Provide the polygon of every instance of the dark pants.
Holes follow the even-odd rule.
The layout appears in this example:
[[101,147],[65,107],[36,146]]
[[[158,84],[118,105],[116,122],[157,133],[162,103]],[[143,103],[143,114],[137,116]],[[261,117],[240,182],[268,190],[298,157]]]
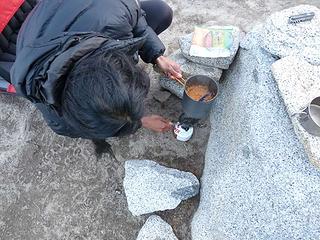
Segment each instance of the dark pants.
[[148,24],[158,35],[165,30],[171,25],[173,14],[172,10],[164,1],[160,0],[146,0],[140,2],[141,6],[141,8],[145,11],[146,15],[146,20]]

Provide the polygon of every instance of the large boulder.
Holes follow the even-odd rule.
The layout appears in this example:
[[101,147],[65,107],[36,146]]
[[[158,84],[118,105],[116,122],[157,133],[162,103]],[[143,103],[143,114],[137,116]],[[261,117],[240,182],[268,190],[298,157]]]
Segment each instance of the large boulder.
[[138,235],[137,240],[178,240],[178,239],[175,235],[171,226],[160,217],[156,215],[153,215],[148,218],[146,222],[140,231]]
[[[264,25],[264,29],[262,41],[262,47],[272,54],[281,58],[288,56],[300,56],[309,62],[316,65],[320,65],[320,11],[317,7],[306,5],[302,5],[291,8],[272,14],[268,19]],[[288,20],[290,16],[306,13],[307,12],[314,12],[315,16],[313,20],[296,24],[289,24]]]
[[133,215],[138,216],[144,214],[175,208],[179,205],[181,201],[192,197],[198,194],[199,190],[199,181],[192,173],[180,171],[175,169],[164,167],[155,162],[148,160],[130,160],[125,162],[125,170],[124,187],[129,209]]
[[230,55],[227,57],[214,58],[202,57],[191,56],[190,53],[191,44],[192,44],[193,33],[187,35],[180,38],[179,41],[181,51],[184,56],[191,61],[195,63],[196,63],[210,67],[213,67],[223,69],[228,69],[231,64],[232,63],[237,52],[239,47],[240,39],[241,34],[239,28],[235,27],[232,28],[234,28],[233,35],[233,44],[230,50]]
[[271,65],[277,60],[259,47],[259,37],[249,35],[250,39],[244,41],[247,50],[241,49],[239,54],[232,68],[227,72],[225,81],[221,84],[221,95],[216,99],[211,117],[212,130],[207,152],[204,173],[202,179],[201,198],[199,207],[192,223],[192,240],[201,240],[224,239],[232,240],[247,239],[319,239],[320,199],[320,174],[310,163],[303,147],[296,135],[275,81],[272,76]]

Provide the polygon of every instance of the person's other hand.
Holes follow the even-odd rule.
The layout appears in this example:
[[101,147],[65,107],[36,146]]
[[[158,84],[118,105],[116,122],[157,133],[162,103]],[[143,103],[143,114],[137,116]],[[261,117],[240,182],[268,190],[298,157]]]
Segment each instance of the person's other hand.
[[182,78],[181,70],[179,65],[167,57],[161,56],[157,58],[156,63],[157,65],[165,75],[171,78],[178,78],[178,79]]
[[173,124],[168,120],[160,116],[156,115],[152,115],[150,116],[146,116],[141,119],[142,125],[143,127],[151,130],[157,132],[166,132],[172,129],[173,128]]

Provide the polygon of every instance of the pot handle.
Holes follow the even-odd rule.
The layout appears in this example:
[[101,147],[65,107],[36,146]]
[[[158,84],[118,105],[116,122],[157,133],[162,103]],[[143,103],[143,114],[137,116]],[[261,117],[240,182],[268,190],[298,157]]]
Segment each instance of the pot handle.
[[299,121],[300,120],[303,120],[307,118],[308,118],[308,114],[306,112],[302,111],[300,112],[299,112],[292,114],[292,117],[297,117]]
[[307,115],[309,114],[304,111],[308,109],[308,105],[306,105],[306,106],[300,109],[300,112],[294,113],[290,116],[293,117],[298,116],[300,119],[303,115],[304,117],[309,116]]

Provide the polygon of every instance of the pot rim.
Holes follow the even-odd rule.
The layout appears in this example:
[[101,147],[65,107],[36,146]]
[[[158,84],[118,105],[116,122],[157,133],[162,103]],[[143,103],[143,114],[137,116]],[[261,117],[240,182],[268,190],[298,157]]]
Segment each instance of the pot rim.
[[[217,81],[210,77],[205,75],[201,75],[200,74],[196,75],[193,75],[187,78],[185,85],[184,90],[185,95],[193,101],[197,103],[203,103],[207,104],[210,103],[216,99],[219,93],[219,83]],[[187,94],[187,90],[186,92],[188,81],[192,78],[197,76],[204,77],[210,79],[216,86],[217,90],[215,95],[211,100],[204,102],[202,102],[195,100]]]

